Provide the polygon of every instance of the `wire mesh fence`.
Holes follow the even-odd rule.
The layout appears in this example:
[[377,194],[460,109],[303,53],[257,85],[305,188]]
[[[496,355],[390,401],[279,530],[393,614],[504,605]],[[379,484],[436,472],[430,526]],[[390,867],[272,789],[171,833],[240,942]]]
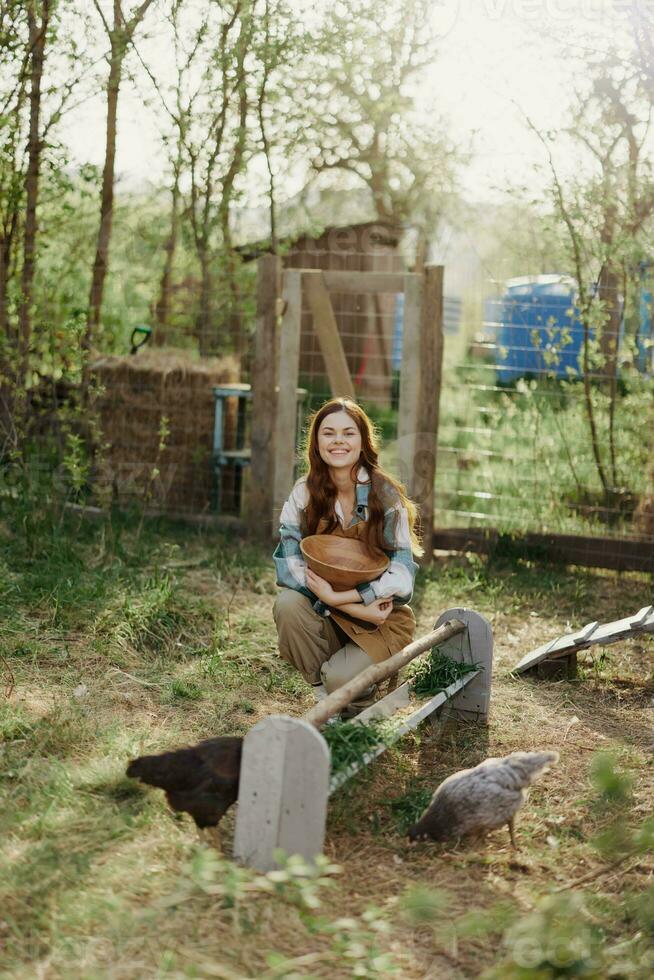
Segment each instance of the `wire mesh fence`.
[[[363,406],[378,426],[385,441],[396,436],[403,318],[401,294],[394,292],[360,293],[331,291],[330,299],[357,401]],[[329,229],[317,238],[302,237],[284,258],[284,268],[320,269],[325,272],[360,272],[393,273],[405,271],[404,259],[398,247],[398,234],[383,224],[367,223],[351,227]],[[307,390],[307,411],[313,410],[331,395],[328,374],[306,295],[303,295],[302,308],[299,384]]]
[[[506,284],[488,283],[482,316],[468,320],[458,334],[446,336],[436,486],[437,524],[446,527],[487,528],[509,533],[532,532],[588,535],[604,539],[610,552],[613,539],[654,538],[652,512],[654,469],[651,301],[644,287],[639,298],[637,321],[629,322],[621,294],[603,295],[596,320],[590,316],[593,295],[583,308],[575,282],[563,276],[542,276],[510,281]],[[594,325],[603,320],[604,330]]]
[[[576,283],[562,275],[486,284],[482,308],[466,297],[444,299],[445,354],[437,458],[435,524],[447,528],[585,535],[618,552],[620,542],[654,541],[654,340],[650,283],[644,279],[628,304],[619,291],[581,301]],[[30,465],[72,502],[131,505],[172,514],[241,514],[248,490],[251,437],[251,366],[256,326],[256,261],[240,262],[236,303],[228,277],[217,284],[216,301],[199,317],[200,283],[185,282],[183,303],[177,286],[171,289],[164,326],[154,303],[146,312],[142,303],[124,306],[120,330],[114,326],[92,359],[92,393],[83,392],[73,350],[54,336],[49,356],[53,369],[33,378],[26,394],[2,387],[0,405],[4,460],[20,436],[29,449]],[[398,428],[399,377],[402,360],[404,297],[393,288],[375,293],[330,292],[330,299],[356,397],[377,425],[383,438],[382,461],[393,470]],[[301,238],[287,247],[283,268],[321,269],[326,272],[403,273],[406,267],[395,236],[384,225],[368,224]],[[298,384],[305,391],[298,423],[298,455],[308,414],[332,394],[327,370],[306,295],[303,299]],[[154,327],[148,344],[129,353],[146,334],[132,331],[138,327]],[[4,492],[12,492],[8,466],[3,467]]]

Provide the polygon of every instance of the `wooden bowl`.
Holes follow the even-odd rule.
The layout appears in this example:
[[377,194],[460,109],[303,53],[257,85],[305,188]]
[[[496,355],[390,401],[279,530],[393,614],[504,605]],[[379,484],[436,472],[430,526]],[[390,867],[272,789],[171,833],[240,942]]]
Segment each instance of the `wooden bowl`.
[[326,581],[335,589],[347,590],[377,578],[385,571],[389,564],[389,558],[381,553],[375,556],[370,553],[362,541],[333,534],[322,534],[305,537],[300,543],[301,549],[309,568]]

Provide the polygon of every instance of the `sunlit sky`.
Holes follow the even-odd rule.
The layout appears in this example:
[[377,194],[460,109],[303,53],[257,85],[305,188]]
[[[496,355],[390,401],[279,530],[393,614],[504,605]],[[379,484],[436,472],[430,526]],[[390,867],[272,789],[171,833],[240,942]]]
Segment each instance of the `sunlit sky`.
[[[472,148],[473,158],[462,177],[465,198],[472,201],[493,198],[499,189],[522,184],[534,190],[539,180],[534,166],[544,158],[537,139],[527,131],[521,109],[541,128],[557,128],[564,120],[574,86],[572,50],[580,45],[600,47],[621,29],[628,14],[628,0],[444,0],[443,4],[434,0],[434,12],[441,37],[439,58],[428,75],[428,87],[449,120],[452,139]],[[121,94],[117,157],[117,172],[121,186],[134,188],[160,181],[165,165],[158,142],[157,121],[128,81]],[[100,100],[82,106],[66,122],[66,137],[75,161],[101,164],[104,152],[104,110]],[[162,33],[155,29],[143,49],[151,63],[165,65],[167,52]]]

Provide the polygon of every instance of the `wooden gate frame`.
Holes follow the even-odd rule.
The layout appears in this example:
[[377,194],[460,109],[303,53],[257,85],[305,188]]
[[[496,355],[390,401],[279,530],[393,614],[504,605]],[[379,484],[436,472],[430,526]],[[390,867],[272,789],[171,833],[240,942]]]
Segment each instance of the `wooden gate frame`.
[[332,395],[354,398],[354,390],[330,298],[330,292],[364,294],[405,293],[398,422],[398,441],[403,459],[407,461],[406,488],[419,507],[426,549],[425,561],[431,561],[431,549],[443,347],[443,266],[429,265],[420,273],[396,273],[283,269],[281,258],[267,254],[258,261],[257,326],[251,383],[253,400],[251,486],[247,525],[251,535],[268,543],[276,534],[279,512],[292,487],[296,452],[295,440],[296,394],[299,370],[303,289],[314,317],[314,324],[327,370]]

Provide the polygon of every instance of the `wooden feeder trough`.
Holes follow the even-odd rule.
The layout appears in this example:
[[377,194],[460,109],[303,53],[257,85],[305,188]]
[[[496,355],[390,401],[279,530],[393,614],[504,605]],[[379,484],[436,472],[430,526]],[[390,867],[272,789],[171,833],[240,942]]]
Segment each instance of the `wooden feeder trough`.
[[513,669],[512,674],[530,674],[541,678],[575,677],[577,667],[577,653],[593,645],[607,646],[620,640],[635,637],[642,634],[654,633],[654,606],[650,605],[641,609],[635,614],[616,621],[601,625],[596,621],[588,624],[576,631],[551,640],[525,655]]
[[410,681],[402,684],[354,719],[362,724],[376,718],[389,718],[399,711],[403,712],[391,741],[396,741],[448,705],[455,717],[487,723],[490,702],[493,640],[490,625],[481,614],[462,608],[452,608],[441,615],[430,633],[411,644],[386,662],[373,665],[313,708],[304,718],[269,716],[254,726],[244,738],[233,856],[251,867],[265,872],[276,866],[274,855],[276,848],[312,860],[323,851],[329,797],[363,766],[369,764],[386,750],[390,741],[375,747],[362,762],[332,776],[328,745],[318,728],[374,681],[395,672],[419,655],[435,647],[453,660],[479,667],[434,696],[416,702],[410,711]]

